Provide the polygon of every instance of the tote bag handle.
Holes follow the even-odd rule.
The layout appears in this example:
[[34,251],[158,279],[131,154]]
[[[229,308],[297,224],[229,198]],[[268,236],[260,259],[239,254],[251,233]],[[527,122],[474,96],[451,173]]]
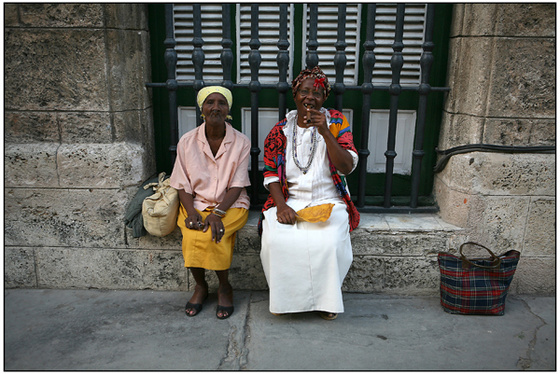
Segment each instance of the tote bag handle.
[[[461,245],[459,250],[463,263],[467,263],[473,266],[486,269],[495,269],[499,267],[501,263],[501,259],[492,252],[491,250],[484,246],[480,244],[473,242],[466,242]],[[463,246],[468,245],[470,245],[468,244],[481,247],[487,250],[490,254],[495,264],[487,266],[481,265],[474,263],[467,259],[465,255],[463,253]]]

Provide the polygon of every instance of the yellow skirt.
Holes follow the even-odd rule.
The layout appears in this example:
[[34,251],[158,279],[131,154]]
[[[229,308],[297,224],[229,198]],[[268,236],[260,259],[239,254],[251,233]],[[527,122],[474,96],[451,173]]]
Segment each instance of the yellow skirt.
[[[247,222],[249,213],[247,209],[241,208],[230,208],[225,216],[222,220],[225,232],[222,239],[219,244],[212,240],[212,236],[210,227],[206,232],[199,230],[188,229],[185,224],[185,219],[189,216],[181,203],[177,223],[181,230],[183,236],[182,245],[182,251],[185,263],[185,267],[194,267],[217,271],[229,269],[231,265],[236,234]],[[211,211],[207,210],[201,212],[197,210],[204,221]]]

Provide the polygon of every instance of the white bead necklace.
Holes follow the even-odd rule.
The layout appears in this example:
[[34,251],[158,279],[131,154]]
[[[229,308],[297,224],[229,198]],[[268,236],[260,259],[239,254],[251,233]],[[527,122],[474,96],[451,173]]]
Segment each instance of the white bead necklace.
[[293,140],[292,147],[293,151],[292,153],[294,162],[297,167],[305,174],[307,173],[310,168],[312,162],[316,151],[317,144],[316,127],[313,127],[312,134],[312,138],[311,153],[308,160],[307,164],[302,167],[298,160],[297,151],[297,117],[296,122],[293,126]]

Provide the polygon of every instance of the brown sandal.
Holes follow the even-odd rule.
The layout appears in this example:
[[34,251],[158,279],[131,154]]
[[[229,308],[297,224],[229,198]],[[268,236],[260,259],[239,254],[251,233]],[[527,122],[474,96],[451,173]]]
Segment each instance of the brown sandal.
[[326,320],[333,320],[337,318],[338,316],[338,314],[337,313],[323,312],[319,312],[320,317]]

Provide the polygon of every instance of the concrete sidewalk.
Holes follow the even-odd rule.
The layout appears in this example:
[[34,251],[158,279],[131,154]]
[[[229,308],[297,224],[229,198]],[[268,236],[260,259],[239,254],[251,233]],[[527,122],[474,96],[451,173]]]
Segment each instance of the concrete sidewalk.
[[556,370],[556,303],[553,297],[508,296],[505,316],[467,316],[446,314],[441,308],[437,297],[397,297],[373,294],[344,294],[346,311],[333,321],[325,321],[315,313],[275,316],[268,313],[268,292],[235,291],[235,314],[224,321],[215,318],[216,294],[211,294],[200,314],[193,318],[187,318],[183,310],[190,293],[142,291],[59,290],[9,289],[5,291],[4,370],[315,370],[536,370]]

